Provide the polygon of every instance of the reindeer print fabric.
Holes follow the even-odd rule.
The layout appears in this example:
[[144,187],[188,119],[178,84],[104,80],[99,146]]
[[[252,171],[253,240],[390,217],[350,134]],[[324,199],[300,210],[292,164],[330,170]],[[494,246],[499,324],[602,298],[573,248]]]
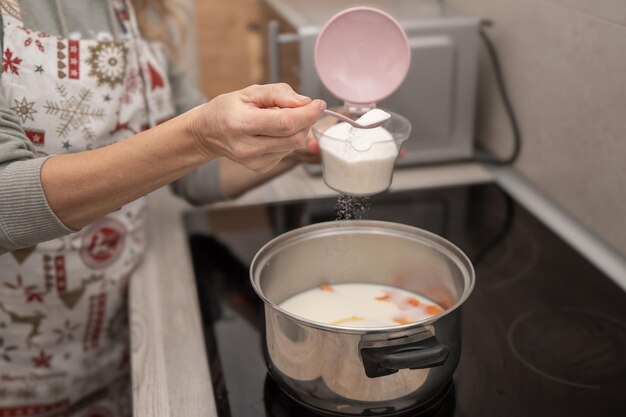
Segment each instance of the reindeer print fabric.
[[[76,233],[29,248],[0,256],[0,416],[36,416],[75,415],[83,417],[113,417],[130,415],[128,376],[129,357],[127,301],[128,281],[141,260],[145,247],[144,225],[145,205],[141,198]],[[171,117],[174,112],[165,59],[160,49],[140,38],[130,3],[116,4],[117,17],[125,32],[116,41],[72,40],[32,30],[23,26],[17,2],[3,2],[1,9],[4,28],[1,92],[21,121],[26,134],[40,156],[89,150],[115,143]]]

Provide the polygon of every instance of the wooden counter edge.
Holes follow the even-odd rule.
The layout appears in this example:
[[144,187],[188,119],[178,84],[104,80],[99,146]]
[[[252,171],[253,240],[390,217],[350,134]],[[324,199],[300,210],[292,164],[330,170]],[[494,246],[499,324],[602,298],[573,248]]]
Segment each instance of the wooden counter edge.
[[133,415],[137,417],[194,416],[213,417],[217,416],[209,371],[192,265],[182,219],[186,204],[174,197],[166,187],[149,195],[147,221],[149,248],[141,266],[130,281],[131,361],[132,367]]

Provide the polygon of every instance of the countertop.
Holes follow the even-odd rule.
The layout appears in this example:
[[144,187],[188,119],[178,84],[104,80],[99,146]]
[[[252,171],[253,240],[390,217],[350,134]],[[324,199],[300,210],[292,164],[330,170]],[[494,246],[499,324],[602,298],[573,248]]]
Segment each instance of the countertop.
[[[156,417],[167,416],[196,417],[217,417],[208,365],[192,266],[182,220],[183,211],[195,209],[171,195],[167,187],[148,195],[148,222],[150,247],[142,265],[131,280],[130,299],[132,381],[134,415]],[[299,167],[235,200],[214,205],[223,208],[277,201],[337,195],[326,187],[320,177],[312,177]],[[491,181],[493,177],[490,171],[478,164],[465,163],[460,164],[415,168],[404,168],[396,170],[391,190],[412,189]]]

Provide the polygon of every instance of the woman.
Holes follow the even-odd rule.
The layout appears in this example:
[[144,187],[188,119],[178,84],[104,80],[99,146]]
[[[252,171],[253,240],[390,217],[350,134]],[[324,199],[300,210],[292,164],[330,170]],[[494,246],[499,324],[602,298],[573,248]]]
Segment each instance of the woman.
[[184,78],[168,61],[162,44],[144,39],[137,20],[151,9],[165,19],[166,8],[161,1],[138,2],[137,15],[130,1],[84,0],[80,1],[4,0],[1,4],[3,53],[0,102],[0,416],[121,416],[129,414],[126,287],[144,252],[144,195],[173,181],[176,193],[197,204],[236,195],[294,165],[299,157],[292,151],[306,147],[307,132],[326,106],[323,102],[299,96],[286,85],[253,86],[204,102],[201,96],[185,85]]

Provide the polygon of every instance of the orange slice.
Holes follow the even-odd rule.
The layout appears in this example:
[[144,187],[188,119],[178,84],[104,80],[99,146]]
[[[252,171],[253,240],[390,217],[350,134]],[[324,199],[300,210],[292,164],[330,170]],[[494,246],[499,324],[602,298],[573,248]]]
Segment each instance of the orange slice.
[[320,288],[321,291],[332,292],[334,291],[334,288],[329,284],[321,284],[319,288]]
[[436,315],[442,313],[444,310],[437,306],[434,305],[430,305],[425,308],[425,312],[430,315]]
[[414,307],[418,307],[420,305],[420,301],[416,298],[412,297],[410,297],[406,299],[407,303]]
[[353,321],[356,321],[363,320],[363,317],[355,316],[351,316],[346,318],[345,318],[335,321],[330,324],[335,325],[337,325]]
[[401,324],[409,324],[415,322],[406,317],[398,317],[393,319],[396,323]]

